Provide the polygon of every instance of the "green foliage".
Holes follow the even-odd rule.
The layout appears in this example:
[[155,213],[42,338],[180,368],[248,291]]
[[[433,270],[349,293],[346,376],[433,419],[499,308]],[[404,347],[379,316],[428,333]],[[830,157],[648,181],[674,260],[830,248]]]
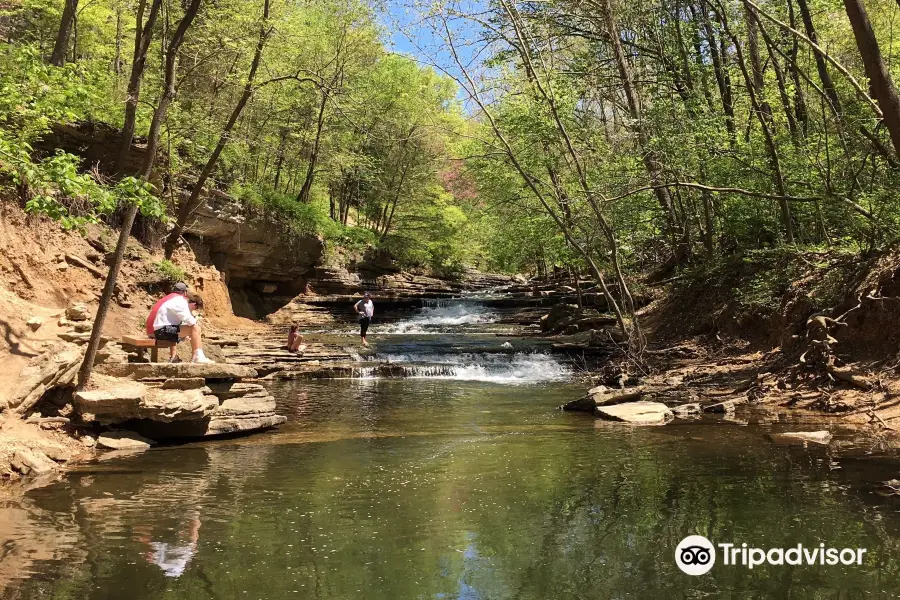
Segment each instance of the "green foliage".
[[327,240],[340,238],[342,227],[338,224],[334,223],[322,209],[315,204],[304,204],[297,201],[295,197],[266,188],[261,189],[257,186],[236,184],[229,190],[231,195],[240,201],[252,214],[256,214],[281,225],[298,235],[320,235]]
[[163,260],[155,265],[157,273],[162,277],[163,281],[173,283],[183,281],[186,279],[186,275],[185,271],[168,260]]

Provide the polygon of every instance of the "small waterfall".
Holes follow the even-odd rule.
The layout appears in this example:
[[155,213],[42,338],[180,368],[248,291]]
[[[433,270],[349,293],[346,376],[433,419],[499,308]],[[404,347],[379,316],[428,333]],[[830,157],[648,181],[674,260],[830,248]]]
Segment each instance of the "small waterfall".
[[497,318],[495,313],[482,305],[471,303],[464,303],[457,300],[430,300],[416,315],[407,320],[382,326],[377,329],[379,334],[428,334],[441,333],[451,328],[469,325],[493,323]]
[[481,353],[467,353],[463,354],[413,354],[389,355],[368,360],[354,377],[365,378],[391,377],[475,381],[508,384],[527,384],[563,380],[571,374],[570,368],[556,360],[552,355],[539,353],[494,354]]

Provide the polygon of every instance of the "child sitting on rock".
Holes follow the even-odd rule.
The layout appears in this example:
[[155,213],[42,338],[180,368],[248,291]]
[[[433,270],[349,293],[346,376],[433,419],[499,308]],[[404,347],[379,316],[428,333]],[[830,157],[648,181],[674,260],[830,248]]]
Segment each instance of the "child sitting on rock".
[[303,337],[299,332],[299,326],[293,323],[290,327],[286,349],[291,352],[302,353],[306,346],[303,342]]

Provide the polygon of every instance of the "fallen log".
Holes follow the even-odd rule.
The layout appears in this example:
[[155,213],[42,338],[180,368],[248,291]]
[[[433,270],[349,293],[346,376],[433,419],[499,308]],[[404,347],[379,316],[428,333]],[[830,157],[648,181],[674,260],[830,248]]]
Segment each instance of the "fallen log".
[[839,379],[864,390],[870,390],[873,384],[867,379],[861,376],[854,374],[850,368],[838,368],[828,363],[827,368],[828,373],[837,379]]
[[87,270],[92,273],[96,277],[102,279],[106,277],[105,273],[86,260],[72,254],[64,254],[65,261],[73,265]]

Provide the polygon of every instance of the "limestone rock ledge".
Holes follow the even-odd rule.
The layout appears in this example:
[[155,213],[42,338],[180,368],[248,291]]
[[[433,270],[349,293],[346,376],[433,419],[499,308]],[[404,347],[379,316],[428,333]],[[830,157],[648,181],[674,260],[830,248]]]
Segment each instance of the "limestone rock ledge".
[[251,368],[225,364],[200,365],[157,363],[108,365],[104,374],[137,379],[105,384],[99,389],[75,393],[75,408],[82,421],[107,426],[123,427],[154,440],[174,438],[194,438],[255,431],[269,428],[285,423],[285,417],[276,414],[276,402],[263,385],[239,381],[244,377],[254,377],[257,373]]
[[95,371],[108,376],[144,380],[193,379],[202,378],[206,380],[238,380],[257,377],[257,372],[253,369],[245,366],[223,363],[197,364],[193,363],[119,363],[107,364],[98,365]]

